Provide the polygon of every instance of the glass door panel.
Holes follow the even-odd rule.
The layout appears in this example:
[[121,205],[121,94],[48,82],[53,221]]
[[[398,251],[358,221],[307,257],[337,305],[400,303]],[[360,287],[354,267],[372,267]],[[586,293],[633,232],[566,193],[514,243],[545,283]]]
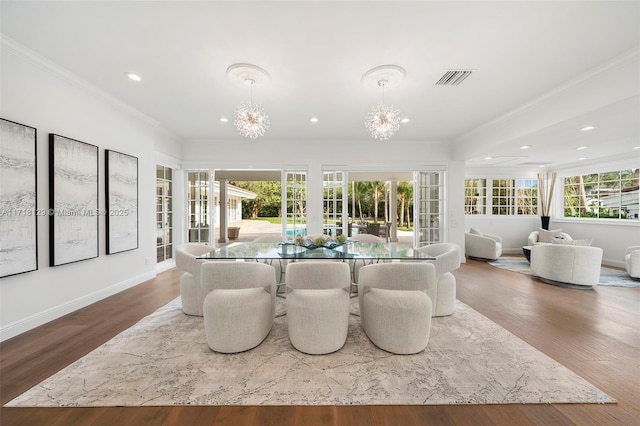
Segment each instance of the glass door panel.
[[442,176],[443,172],[414,172],[414,225],[415,229],[414,236],[414,246],[419,247],[443,241],[443,236],[441,230],[443,225],[444,213],[444,188]]
[[345,177],[346,172],[338,171],[325,171],[323,174],[323,233],[334,236],[342,234],[347,235],[348,219],[348,214],[344,208],[347,204],[347,180]]
[[306,232],[307,198],[307,175],[306,171],[283,170],[282,175],[282,197],[283,225],[283,235],[287,238],[294,238],[298,235],[306,236]]

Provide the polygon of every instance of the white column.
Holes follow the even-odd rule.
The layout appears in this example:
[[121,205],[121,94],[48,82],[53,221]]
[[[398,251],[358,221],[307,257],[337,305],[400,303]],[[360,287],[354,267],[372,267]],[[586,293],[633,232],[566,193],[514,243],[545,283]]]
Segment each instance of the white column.
[[390,232],[390,242],[398,242],[397,233],[397,183],[398,183],[396,179],[391,179],[390,182],[389,205],[389,214],[391,223]]
[[219,187],[220,195],[219,193],[220,213],[220,221],[219,225],[220,233],[218,241],[220,243],[224,243],[228,242],[228,180],[219,180]]

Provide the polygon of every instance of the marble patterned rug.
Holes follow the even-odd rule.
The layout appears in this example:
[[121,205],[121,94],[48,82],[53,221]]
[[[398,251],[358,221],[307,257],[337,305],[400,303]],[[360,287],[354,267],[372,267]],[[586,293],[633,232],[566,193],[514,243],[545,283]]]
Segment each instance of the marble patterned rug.
[[[188,316],[182,313],[178,298],[38,385],[6,404],[10,407],[224,405],[386,405],[549,403],[611,403],[613,399],[577,375],[458,300],[453,315],[434,319],[428,349],[416,355],[394,355],[374,347],[361,329],[358,316],[351,315],[348,339],[344,347],[334,354],[313,356],[298,352],[290,345],[287,334],[287,316],[277,317],[272,331],[262,344],[252,350],[237,354],[221,354],[210,351],[206,343],[202,318]],[[357,311],[357,299],[352,299],[352,310]],[[279,299],[278,311],[284,310],[283,301]]]
[[[631,278],[626,271],[606,267],[602,266],[599,281],[599,286],[637,287],[640,287],[640,280]],[[489,264],[500,268],[533,276],[531,270],[529,262],[525,259],[520,257],[501,257],[494,261],[488,262]]]

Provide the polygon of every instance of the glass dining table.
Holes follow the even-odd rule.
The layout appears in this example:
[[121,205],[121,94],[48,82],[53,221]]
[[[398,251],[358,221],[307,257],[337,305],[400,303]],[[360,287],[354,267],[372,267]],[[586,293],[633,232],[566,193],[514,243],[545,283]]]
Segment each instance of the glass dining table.
[[334,260],[348,262],[351,271],[352,283],[349,293],[354,298],[357,294],[357,288],[355,271],[357,267],[382,262],[417,261],[433,260],[436,259],[401,243],[347,241],[347,243],[324,246],[305,246],[286,241],[288,242],[243,242],[233,243],[216,249],[197,257],[198,259],[214,261],[256,261],[272,264],[278,260],[280,273],[276,293],[278,297],[286,298],[286,292],[280,294],[279,289],[284,287],[284,279],[286,264],[290,262],[309,260]]
[[293,261],[305,259],[358,260],[384,261],[421,260],[433,260],[433,258],[404,244],[392,242],[367,242],[347,241],[346,243],[326,246],[305,246],[287,242],[244,242],[234,243],[218,248],[198,257],[198,259],[213,260],[267,260],[284,259]]

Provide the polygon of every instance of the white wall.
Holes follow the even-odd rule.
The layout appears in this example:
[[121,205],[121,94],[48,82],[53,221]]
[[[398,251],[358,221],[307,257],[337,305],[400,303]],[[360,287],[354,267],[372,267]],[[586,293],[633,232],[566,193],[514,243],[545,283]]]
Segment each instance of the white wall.
[[114,100],[45,60],[3,39],[1,54],[1,97],[0,114],[2,118],[37,128],[37,199],[39,208],[48,208],[48,133],[54,133],[99,146],[99,205],[104,207],[104,149],[111,149],[138,157],[139,177],[139,249],[107,256],[105,252],[105,218],[99,217],[99,257],[56,267],[49,267],[49,234],[48,217],[38,217],[38,270],[0,280],[0,331],[2,341],[13,336],[155,276],[156,271],[155,234],[155,175],[156,151],[160,150],[171,156],[179,156],[180,149],[174,138],[150,120]]

